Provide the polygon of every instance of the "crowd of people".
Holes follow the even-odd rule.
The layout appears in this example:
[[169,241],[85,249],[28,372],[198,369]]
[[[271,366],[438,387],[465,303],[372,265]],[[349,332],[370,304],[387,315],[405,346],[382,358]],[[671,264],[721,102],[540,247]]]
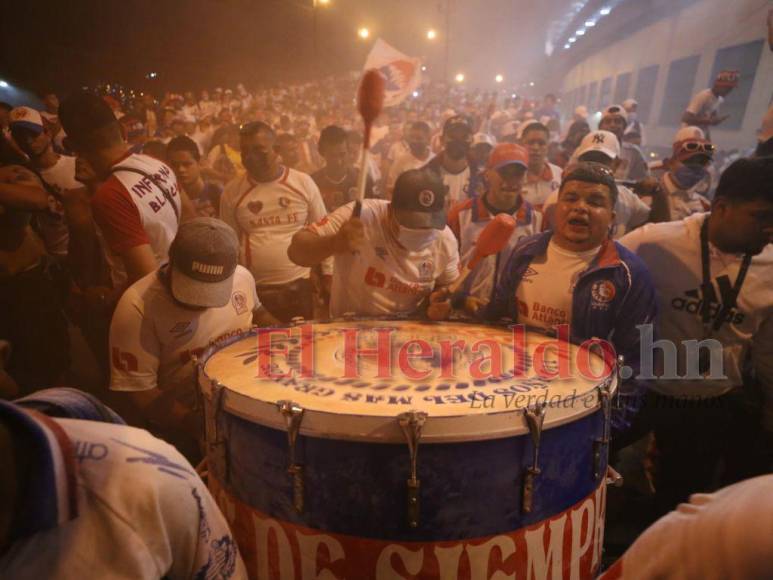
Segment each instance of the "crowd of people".
[[[633,99],[606,107],[595,127],[583,106],[566,115],[553,94],[536,101],[497,92],[467,91],[429,84],[375,121],[364,199],[356,198],[364,128],[355,108],[356,77],[250,91],[245,88],[142,96],[129,103],[83,90],[59,100],[54,92],[41,95],[45,110],[0,104],[0,338],[4,354],[0,382],[0,450],[6,465],[0,571],[19,577],[59,566],[73,577],[100,569],[119,569],[129,577],[227,577],[244,573],[229,530],[192,466],[202,461],[202,414],[196,403],[194,359],[214,340],[252,327],[344,316],[411,316],[439,321],[455,316],[491,322],[514,321],[548,332],[569,323],[572,339],[606,338],[633,371],[622,384],[612,420],[612,456],[645,437],[650,441],[657,515],[666,513],[691,495],[771,471],[773,464],[773,176],[773,120],[766,119],[754,156],[736,161],[717,176],[709,128],[722,124],[721,101],[739,82],[738,72],[724,71],[689,104],[666,159],[650,166],[640,149],[646,133]],[[722,344],[719,356],[699,357],[693,378],[641,375],[644,325],[653,325],[662,352],[674,345],[679,372],[693,368],[683,341],[714,338]],[[516,229],[503,250],[482,260],[458,289],[453,284],[473,254],[480,231],[500,213],[514,217]],[[73,355],[72,342],[84,342],[99,369],[100,382],[90,395],[48,388],[77,385],[84,362]],[[74,555],[100,551],[85,538],[137,544],[138,550],[102,550],[110,559]],[[47,542],[66,543],[72,555],[40,549]],[[82,469],[77,490],[71,468],[74,457]],[[87,440],[90,450],[62,442]],[[711,374],[718,359],[725,373]],[[137,426],[152,432],[131,436]],[[104,421],[87,425],[72,418]]]

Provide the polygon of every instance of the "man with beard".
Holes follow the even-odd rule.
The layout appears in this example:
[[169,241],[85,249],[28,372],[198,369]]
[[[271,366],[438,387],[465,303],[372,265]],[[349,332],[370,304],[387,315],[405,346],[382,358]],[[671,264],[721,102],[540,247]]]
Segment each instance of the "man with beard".
[[[719,465],[724,465],[724,483],[753,475],[769,467],[773,446],[773,316],[771,286],[773,275],[773,159],[767,158],[737,160],[722,174],[709,213],[694,214],[680,221],[648,225],[625,236],[620,242],[640,257],[651,270],[663,313],[658,324],[659,343],[670,345],[654,349],[654,374],[656,378],[640,423],[654,431],[659,456],[655,483],[659,511],[666,512],[693,493],[710,491]],[[664,360],[669,348],[672,353],[672,361]],[[686,341],[695,342],[700,341],[693,350]]]
[[445,202],[449,208],[456,203],[469,197],[473,189],[471,182],[473,178],[472,172],[468,159],[468,155],[473,139],[473,130],[468,120],[463,115],[456,115],[449,118],[444,124],[442,132],[442,142],[443,148],[424,168],[437,174],[442,180],[446,187],[447,191]]
[[[312,287],[309,268],[297,265],[288,258],[287,251],[294,234],[309,224],[320,220],[327,214],[318,187],[310,176],[282,165],[275,149],[276,136],[272,128],[263,122],[257,121],[243,125],[240,129],[240,146],[242,162],[246,170],[245,174],[232,180],[226,187],[221,198],[220,217],[238,233],[240,241],[240,263],[250,270],[255,279],[260,300],[272,315],[285,323],[298,316],[310,319],[313,313]],[[323,269],[323,274],[331,273],[326,265]]]

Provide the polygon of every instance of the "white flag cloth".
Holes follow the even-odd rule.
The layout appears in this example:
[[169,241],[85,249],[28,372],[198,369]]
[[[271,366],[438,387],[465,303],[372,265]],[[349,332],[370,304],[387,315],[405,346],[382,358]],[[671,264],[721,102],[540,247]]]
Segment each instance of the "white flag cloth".
[[419,87],[421,80],[421,59],[408,57],[381,39],[377,39],[368,56],[363,70],[376,69],[381,73],[385,80],[385,95],[384,106],[388,107],[398,105],[414,91]]

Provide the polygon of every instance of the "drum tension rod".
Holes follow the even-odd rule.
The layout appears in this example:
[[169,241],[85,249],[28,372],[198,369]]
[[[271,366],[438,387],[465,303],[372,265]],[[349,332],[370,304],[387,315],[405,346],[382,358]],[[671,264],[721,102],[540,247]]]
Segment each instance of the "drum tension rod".
[[303,467],[296,462],[296,444],[304,411],[304,409],[292,401],[284,400],[276,402],[280,411],[284,418],[287,429],[289,461],[288,474],[292,477],[293,497],[293,505],[296,512],[302,513],[304,506],[304,492]]
[[542,402],[531,408],[524,409],[524,416],[532,439],[533,447],[532,465],[526,469],[526,474],[524,480],[522,498],[522,511],[529,514],[533,508],[534,489],[536,477],[542,472],[539,466],[539,453],[541,442],[541,438],[545,414],[546,402]]
[[410,477],[407,481],[407,494],[408,499],[407,512],[408,523],[409,527],[414,528],[418,527],[420,510],[419,505],[419,497],[420,481],[417,477],[417,460],[419,443],[423,426],[427,418],[427,413],[416,411],[409,411],[398,416],[399,424],[403,431],[408,445],[410,457]]
[[[603,417],[603,423],[602,436],[594,440],[593,455],[593,468],[594,480],[599,481],[602,477],[602,462],[605,457],[608,457],[608,452],[611,435],[612,380],[611,376],[598,387],[598,388]],[[621,370],[624,360],[622,354],[616,358],[615,375],[615,381],[618,394],[620,391],[621,379]]]

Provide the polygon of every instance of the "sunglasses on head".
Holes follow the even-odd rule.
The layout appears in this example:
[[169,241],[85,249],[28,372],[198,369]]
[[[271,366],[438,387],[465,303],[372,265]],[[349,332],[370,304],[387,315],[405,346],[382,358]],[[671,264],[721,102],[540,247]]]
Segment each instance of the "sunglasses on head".
[[690,141],[682,144],[679,148],[679,153],[685,152],[693,154],[696,153],[701,153],[709,155],[713,154],[716,148],[712,143],[703,142],[697,141]]

